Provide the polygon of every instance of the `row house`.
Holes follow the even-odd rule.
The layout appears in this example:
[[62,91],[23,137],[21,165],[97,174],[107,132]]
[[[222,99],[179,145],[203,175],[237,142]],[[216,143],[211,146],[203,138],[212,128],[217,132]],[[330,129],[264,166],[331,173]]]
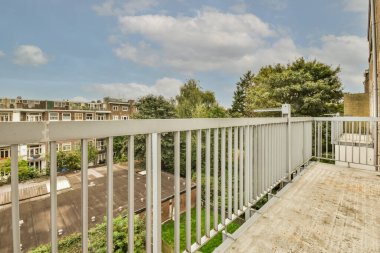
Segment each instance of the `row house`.
[[[18,96],[16,99],[8,98],[0,98],[0,122],[20,122],[24,121],[28,122],[51,121],[89,121],[112,120],[128,120],[137,111],[133,100],[126,101],[121,99],[115,99],[107,97],[102,100],[87,102],[62,101],[40,100],[28,100]],[[20,159],[27,160],[30,166],[37,168],[42,172],[46,169],[46,161],[45,156],[48,152],[46,143],[29,143],[31,144],[20,145],[19,148]],[[106,143],[104,139],[95,139],[90,141],[90,144],[94,145],[98,153],[96,164],[103,164],[106,158],[106,152],[105,147]],[[80,145],[79,140],[73,140],[69,142],[58,143],[58,151],[69,151],[78,149]],[[0,160],[10,157],[10,146],[0,146]]]

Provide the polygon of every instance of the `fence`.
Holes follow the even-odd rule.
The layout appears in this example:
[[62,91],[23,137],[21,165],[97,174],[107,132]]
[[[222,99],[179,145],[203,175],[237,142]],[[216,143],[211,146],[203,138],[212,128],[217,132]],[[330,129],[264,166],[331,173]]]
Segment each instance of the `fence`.
[[[107,138],[107,252],[113,252],[113,193],[113,141],[115,136],[128,136],[128,183],[128,210],[128,244],[129,252],[134,252],[134,218],[135,136],[145,136],[147,152],[145,156],[146,170],[146,252],[161,252],[161,161],[162,151],[161,140],[165,133],[172,133],[174,137],[174,200],[174,210],[180,210],[180,185],[181,157],[185,155],[186,203],[186,251],[193,253],[219,232],[225,229],[227,225],[242,215],[249,217],[252,206],[281,182],[291,179],[291,175],[312,158],[313,135],[322,136],[321,125],[324,119],[315,121],[313,130],[314,118],[255,118],[251,119],[218,119],[105,121],[93,122],[18,122],[0,123],[0,145],[11,145],[12,228],[13,252],[20,252],[19,200],[18,191],[18,145],[29,143],[49,143],[50,173],[50,199],[51,205],[50,224],[52,252],[58,252],[57,213],[57,142],[81,139],[81,194],[82,252],[88,252],[88,139],[99,138]],[[196,241],[191,241],[191,185],[194,178],[196,185]],[[174,240],[175,244],[174,251],[180,253],[180,225],[179,212],[175,212]],[[314,144],[315,157],[322,157],[321,138],[316,138]],[[334,123],[333,132],[339,136],[340,125]],[[331,143],[341,142],[339,137],[332,137]],[[185,154],[181,154],[181,145],[185,145]],[[202,192],[202,176],[206,181]],[[201,218],[202,209],[205,213],[205,220]],[[206,232],[202,234],[202,222]]]
[[374,169],[377,167],[375,163],[375,154],[376,150],[375,143],[376,135],[375,137],[377,120],[376,118],[346,117],[332,117],[330,118],[315,118],[313,129],[314,136],[313,149],[313,154],[314,158],[334,161],[338,164],[342,164],[362,168],[370,168]]

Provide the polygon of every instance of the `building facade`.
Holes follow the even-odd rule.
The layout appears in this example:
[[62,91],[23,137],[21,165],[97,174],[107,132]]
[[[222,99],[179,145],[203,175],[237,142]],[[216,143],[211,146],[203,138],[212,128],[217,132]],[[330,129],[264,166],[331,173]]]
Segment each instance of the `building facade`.
[[[380,20],[380,2],[377,0],[369,0],[368,25],[368,31],[367,33],[368,37],[369,49],[369,55],[368,60],[369,64],[368,75],[368,80],[366,90],[368,90],[369,96],[369,104],[370,116],[375,117],[379,117],[379,100],[380,98],[378,90],[376,86],[380,84],[379,72],[380,60],[379,62],[380,56],[379,54],[380,50],[380,39],[379,41],[380,32],[378,23]],[[379,126],[378,125],[375,134],[377,137],[377,146],[379,146],[380,142]],[[377,164],[380,164],[380,153],[378,148],[377,151]],[[376,62],[374,60],[374,55],[377,57]],[[373,7],[371,6],[373,2]],[[377,99],[374,98],[377,97]]]
[[[81,102],[66,101],[37,100],[23,99],[21,96],[16,98],[0,98],[0,122],[25,122],[54,121],[90,121],[113,120],[128,120],[136,110],[134,100],[125,101],[120,99],[104,98],[103,101]],[[46,168],[46,157],[48,145],[45,143],[30,143],[19,146],[19,151],[20,159],[26,160],[30,166],[40,170],[42,173]],[[97,155],[96,164],[103,164],[106,158],[106,144],[105,139],[95,139],[90,141],[97,150]],[[80,144],[79,140],[66,141],[68,142],[57,143],[58,151],[70,151],[79,148]],[[0,146],[0,160],[10,158],[10,146]]]

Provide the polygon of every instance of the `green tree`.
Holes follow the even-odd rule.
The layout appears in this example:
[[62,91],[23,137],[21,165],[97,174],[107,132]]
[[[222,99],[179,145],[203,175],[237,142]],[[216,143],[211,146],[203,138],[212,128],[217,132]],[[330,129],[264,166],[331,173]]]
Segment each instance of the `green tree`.
[[[19,158],[18,164],[19,174],[18,172],[19,180],[20,182],[35,178],[40,176],[39,171],[33,167],[30,167],[27,161],[20,159]],[[11,161],[10,157],[0,161],[0,176],[5,175],[9,175],[11,172]],[[0,185],[2,184],[9,183],[11,182],[11,178],[10,176],[6,178],[4,178],[1,182],[0,180]]]
[[226,110],[217,103],[214,93],[211,91],[203,91],[198,82],[193,79],[189,79],[180,89],[180,94],[176,98],[177,104],[176,108],[177,116],[180,118],[223,118],[227,116]]
[[247,98],[246,100],[248,88],[249,89],[253,84],[255,75],[250,71],[247,71],[240,79],[238,83],[236,85],[236,89],[234,93],[233,101],[232,106],[230,111],[230,115],[233,117],[238,117],[247,116]]
[[[81,148],[80,148],[69,151],[58,151],[57,154],[57,169],[61,169],[65,168],[72,171],[81,169]],[[95,164],[97,157],[97,153],[98,153],[95,147],[91,142],[88,146],[88,162],[94,164]]]
[[247,104],[250,115],[254,115],[253,109],[278,107],[282,104],[287,103],[292,105],[292,113],[296,116],[321,116],[325,114],[339,112],[342,107],[342,101],[343,95],[342,88],[342,84],[338,76],[340,69],[339,67],[335,68],[315,60],[307,61],[303,58],[299,58],[295,62],[285,65],[278,64],[273,66],[269,66],[263,67],[255,77],[253,86],[248,89],[247,100]]
[[[171,119],[176,117],[174,101],[165,99],[163,96],[148,95],[139,99],[136,104],[138,111],[133,117],[133,119]],[[173,133],[163,133],[161,138],[162,160],[162,168],[164,171],[173,172],[174,154],[174,138]],[[146,135],[136,135],[134,140],[135,152],[135,159],[143,166],[145,166],[146,146]],[[114,148],[117,158],[127,157],[127,150],[128,138],[125,136],[115,137],[114,144]]]

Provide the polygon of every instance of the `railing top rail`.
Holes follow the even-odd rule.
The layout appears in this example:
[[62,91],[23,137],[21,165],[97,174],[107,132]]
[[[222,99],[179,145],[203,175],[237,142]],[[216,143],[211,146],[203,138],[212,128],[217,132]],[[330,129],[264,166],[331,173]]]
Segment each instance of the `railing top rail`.
[[[288,122],[286,118],[238,118],[234,119],[161,119],[139,120],[117,121],[91,121],[51,122],[0,122],[0,144],[5,145],[45,142],[95,138],[103,138],[113,136],[119,136],[143,134],[172,132],[204,129],[230,127],[235,127],[251,125],[279,124]],[[312,121],[312,118],[292,118],[292,122]]]
[[360,121],[365,122],[363,121],[371,122],[375,122],[380,121],[380,118],[372,117],[343,117],[339,116],[341,117],[315,117],[314,120],[317,121],[356,121],[356,122]]

